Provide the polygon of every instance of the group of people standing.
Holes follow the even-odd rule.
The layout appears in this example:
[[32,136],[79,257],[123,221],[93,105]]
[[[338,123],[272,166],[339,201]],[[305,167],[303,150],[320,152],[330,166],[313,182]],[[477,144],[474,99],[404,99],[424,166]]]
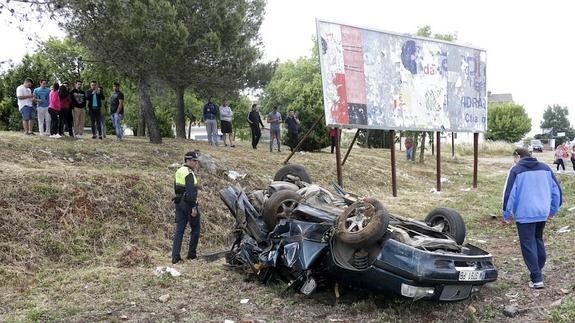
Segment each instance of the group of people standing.
[[[218,111],[225,146],[235,147],[232,134],[233,130],[232,124],[233,118],[233,112],[229,106],[227,100],[223,100],[223,105],[218,108],[216,104],[213,104],[211,97],[203,108],[203,120],[205,124],[208,140],[211,146],[219,146],[218,124],[217,121]],[[281,152],[281,130],[282,116],[275,105],[272,110],[267,116],[267,121],[270,125],[270,153],[274,148],[274,143],[277,143],[277,151]],[[257,104],[253,104],[251,110],[248,114],[247,119],[251,132],[251,144],[253,149],[257,149],[262,134],[261,129],[265,127],[261,118]],[[298,140],[300,122],[296,113],[291,109],[285,121],[288,132],[288,145],[292,151],[296,147]]]
[[[38,128],[40,135],[55,138],[62,138],[67,131],[69,137],[83,138],[84,127],[87,113],[90,117],[93,139],[102,139],[102,114],[103,104],[105,100],[102,87],[95,81],[90,81],[90,87],[87,91],[83,91],[81,79],[76,81],[72,90],[68,82],[54,82],[49,89],[46,80],[40,80],[38,87],[32,90],[33,82],[29,77],[16,90],[19,110],[22,116],[24,129],[27,135],[34,135],[33,128],[33,116],[36,111],[38,123]],[[110,112],[115,130],[117,139],[121,141],[123,131],[121,126],[124,110],[124,95],[120,90],[120,84],[115,81],[110,101]]]
[[555,163],[557,167],[557,171],[561,171],[560,170],[560,166],[562,168],[561,170],[565,172],[565,160],[569,158],[572,163],[574,172],[575,170],[575,144],[572,148],[570,153],[569,145],[566,143],[562,143],[564,144],[559,145],[556,147],[554,157],[555,155],[554,165]]

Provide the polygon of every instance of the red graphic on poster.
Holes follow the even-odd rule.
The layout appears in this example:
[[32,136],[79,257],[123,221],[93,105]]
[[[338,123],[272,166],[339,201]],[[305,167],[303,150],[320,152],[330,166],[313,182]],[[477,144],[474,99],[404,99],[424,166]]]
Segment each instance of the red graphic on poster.
[[332,106],[331,113],[333,123],[338,124],[349,124],[348,111],[347,101],[346,86],[346,76],[340,73],[336,73],[333,82],[336,87],[337,91],[338,101]]
[[367,104],[364,70],[363,50],[361,33],[360,29],[346,26],[341,26],[343,55],[346,89],[347,97],[346,101],[349,103],[362,104]]

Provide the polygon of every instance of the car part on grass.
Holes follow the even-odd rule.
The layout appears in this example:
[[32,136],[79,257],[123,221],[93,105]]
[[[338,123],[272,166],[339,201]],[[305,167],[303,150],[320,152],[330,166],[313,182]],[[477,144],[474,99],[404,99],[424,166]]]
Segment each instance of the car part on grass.
[[283,181],[295,183],[297,184],[298,181],[302,181],[311,184],[312,182],[311,177],[307,171],[303,166],[294,164],[289,164],[291,165],[286,165],[280,168],[276,173],[274,177],[274,181]]
[[359,248],[367,246],[382,238],[387,229],[389,222],[389,214],[382,203],[372,198],[367,198],[354,203],[347,208],[344,213],[337,217],[337,237],[342,241],[352,246]]
[[302,196],[293,191],[285,190],[277,192],[269,197],[264,204],[262,211],[262,215],[263,219],[266,224],[268,229],[273,229],[278,223],[280,219],[287,219],[292,218],[292,214],[302,197]]
[[436,229],[441,232],[445,233],[450,236],[460,245],[464,242],[466,234],[466,230],[464,221],[462,217],[456,210],[448,208],[435,208],[427,215],[424,221],[430,226]]

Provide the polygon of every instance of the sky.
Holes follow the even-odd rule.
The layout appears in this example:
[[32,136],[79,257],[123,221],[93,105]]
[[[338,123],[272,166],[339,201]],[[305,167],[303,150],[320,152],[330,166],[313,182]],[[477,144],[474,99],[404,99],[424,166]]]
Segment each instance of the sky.
[[[549,0],[545,1],[486,0],[482,1],[426,0],[396,1],[380,0],[268,0],[265,17],[260,31],[264,45],[264,59],[269,60],[294,60],[302,56],[309,56],[313,45],[312,38],[316,31],[315,18],[366,28],[401,33],[415,33],[420,26],[429,25],[434,33],[456,33],[458,37],[457,43],[481,48],[487,51],[487,89],[493,93],[511,93],[515,102],[524,106],[532,121],[532,133],[540,132],[539,126],[544,109],[549,105],[556,104],[569,107],[571,125],[575,126],[575,85],[570,78],[575,76],[575,65],[572,58],[575,48],[572,33],[575,29],[574,9],[570,1]],[[61,37],[63,33],[55,26],[48,23],[27,25],[27,32],[21,32],[14,26],[7,24],[6,17],[0,15],[0,62],[10,59],[18,61],[24,54],[34,52],[36,39],[45,39],[51,36]],[[27,39],[30,33],[39,33],[31,41]]]

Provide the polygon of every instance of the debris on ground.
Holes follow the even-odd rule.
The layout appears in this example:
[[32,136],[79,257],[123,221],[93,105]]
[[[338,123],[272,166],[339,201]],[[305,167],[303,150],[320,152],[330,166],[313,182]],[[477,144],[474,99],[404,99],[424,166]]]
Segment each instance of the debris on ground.
[[563,226],[565,227],[561,227],[557,232],[558,233],[567,233],[571,231],[569,228],[569,226]]
[[172,169],[176,169],[180,167],[182,165],[178,163],[173,163],[169,165],[168,168]]
[[505,306],[503,313],[506,316],[512,318],[525,311],[526,310],[522,310],[516,305],[507,305],[509,306]]
[[241,304],[245,304],[249,303],[249,299],[241,299],[240,302]]
[[471,191],[471,188],[461,188],[460,191],[467,192]]
[[181,273],[175,269],[167,266],[157,266],[154,273],[155,273],[156,276],[160,276],[164,274],[168,273],[173,277],[177,277],[181,275]]
[[163,303],[165,303],[171,298],[170,294],[164,294],[159,297],[159,301]]
[[435,194],[441,194],[441,192],[436,190],[436,188],[431,188],[429,191],[430,193]]
[[236,171],[235,171],[232,170],[227,172],[228,177],[233,180],[237,180],[238,178],[241,179],[242,179],[248,174],[244,173],[242,174]]

